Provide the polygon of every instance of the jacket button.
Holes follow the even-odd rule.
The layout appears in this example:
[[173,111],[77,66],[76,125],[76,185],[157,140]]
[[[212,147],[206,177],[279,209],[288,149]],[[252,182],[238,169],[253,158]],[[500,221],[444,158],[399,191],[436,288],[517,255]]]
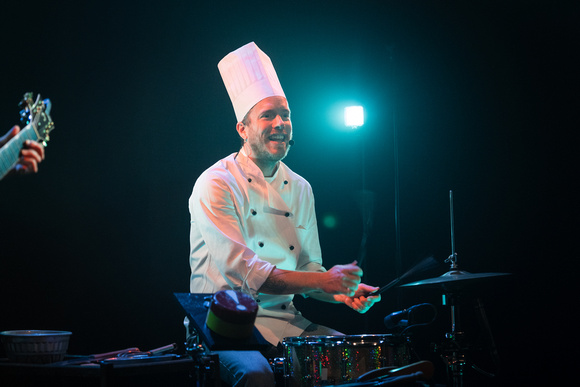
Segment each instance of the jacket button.
[[289,248],[290,250],[294,250],[294,246],[292,245],[290,245]]
[[251,211],[251,214],[255,216],[256,214],[257,216],[257,213],[253,208]]
[[246,180],[251,183],[253,181],[251,180],[253,179],[249,178]]
[[260,242],[258,243],[259,247],[264,247],[264,243],[262,242]]
[[281,309],[285,310],[286,309],[286,305],[282,304],[284,305],[281,305]]
[[284,184],[287,185],[288,183],[288,181],[286,180],[284,180]]
[[285,215],[287,217],[289,217],[291,214],[288,212],[286,212]]
[[258,303],[262,301],[260,299],[256,299],[257,304]]

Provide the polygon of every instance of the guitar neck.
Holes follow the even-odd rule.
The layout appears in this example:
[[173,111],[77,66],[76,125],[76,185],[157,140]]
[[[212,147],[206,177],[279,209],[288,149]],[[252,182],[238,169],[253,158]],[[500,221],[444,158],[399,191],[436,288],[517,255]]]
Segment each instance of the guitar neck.
[[25,141],[28,140],[36,141],[38,137],[34,129],[30,123],[0,149],[0,180],[18,163],[20,156],[20,152]]

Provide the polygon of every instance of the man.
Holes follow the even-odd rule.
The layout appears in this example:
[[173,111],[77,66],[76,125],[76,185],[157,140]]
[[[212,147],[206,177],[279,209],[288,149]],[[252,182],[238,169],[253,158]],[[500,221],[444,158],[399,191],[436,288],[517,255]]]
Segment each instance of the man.
[[[260,306],[255,325],[265,339],[276,348],[287,337],[314,335],[338,335],[342,333],[329,328],[312,323],[302,316],[291,301],[296,293],[324,301],[345,304],[361,313],[365,312],[376,302],[380,300],[380,296],[364,297],[368,293],[378,289],[361,283],[362,270],[354,263],[334,266],[328,271],[323,267],[311,186],[306,180],[289,169],[282,161],[293,143],[289,106],[270,59],[252,42],[227,55],[218,65],[219,70],[235,110],[237,121],[236,129],[243,142],[241,150],[221,160],[204,172],[197,180],[190,198],[191,227],[190,238],[191,247],[190,264],[192,269],[190,288],[191,293],[211,293],[227,289],[234,289],[251,295]],[[274,377],[266,359],[257,352],[219,351],[221,377],[231,385],[273,385]]]
[[[10,174],[15,173],[34,173],[38,172],[38,165],[44,158],[44,148],[40,143],[28,140],[23,145],[23,147],[20,153],[20,159],[17,165],[11,169]],[[15,126],[7,132],[4,136],[0,137],[0,149],[21,131],[19,126]]]

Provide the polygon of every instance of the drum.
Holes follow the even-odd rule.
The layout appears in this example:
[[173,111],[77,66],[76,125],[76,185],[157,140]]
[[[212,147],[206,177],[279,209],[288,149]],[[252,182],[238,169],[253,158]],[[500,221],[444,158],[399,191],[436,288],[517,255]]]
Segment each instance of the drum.
[[410,363],[410,353],[407,337],[391,335],[349,335],[345,336],[321,336],[289,337],[284,339],[285,380],[288,387],[306,387],[338,384],[354,380],[369,371],[389,366],[402,366]]

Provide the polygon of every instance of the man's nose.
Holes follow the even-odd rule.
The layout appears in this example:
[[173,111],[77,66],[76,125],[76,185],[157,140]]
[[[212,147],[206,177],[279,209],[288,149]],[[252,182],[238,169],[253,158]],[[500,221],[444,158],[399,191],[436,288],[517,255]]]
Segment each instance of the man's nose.
[[274,119],[274,120],[273,124],[275,128],[284,128],[285,124],[284,121],[280,115],[276,115],[276,116]]

